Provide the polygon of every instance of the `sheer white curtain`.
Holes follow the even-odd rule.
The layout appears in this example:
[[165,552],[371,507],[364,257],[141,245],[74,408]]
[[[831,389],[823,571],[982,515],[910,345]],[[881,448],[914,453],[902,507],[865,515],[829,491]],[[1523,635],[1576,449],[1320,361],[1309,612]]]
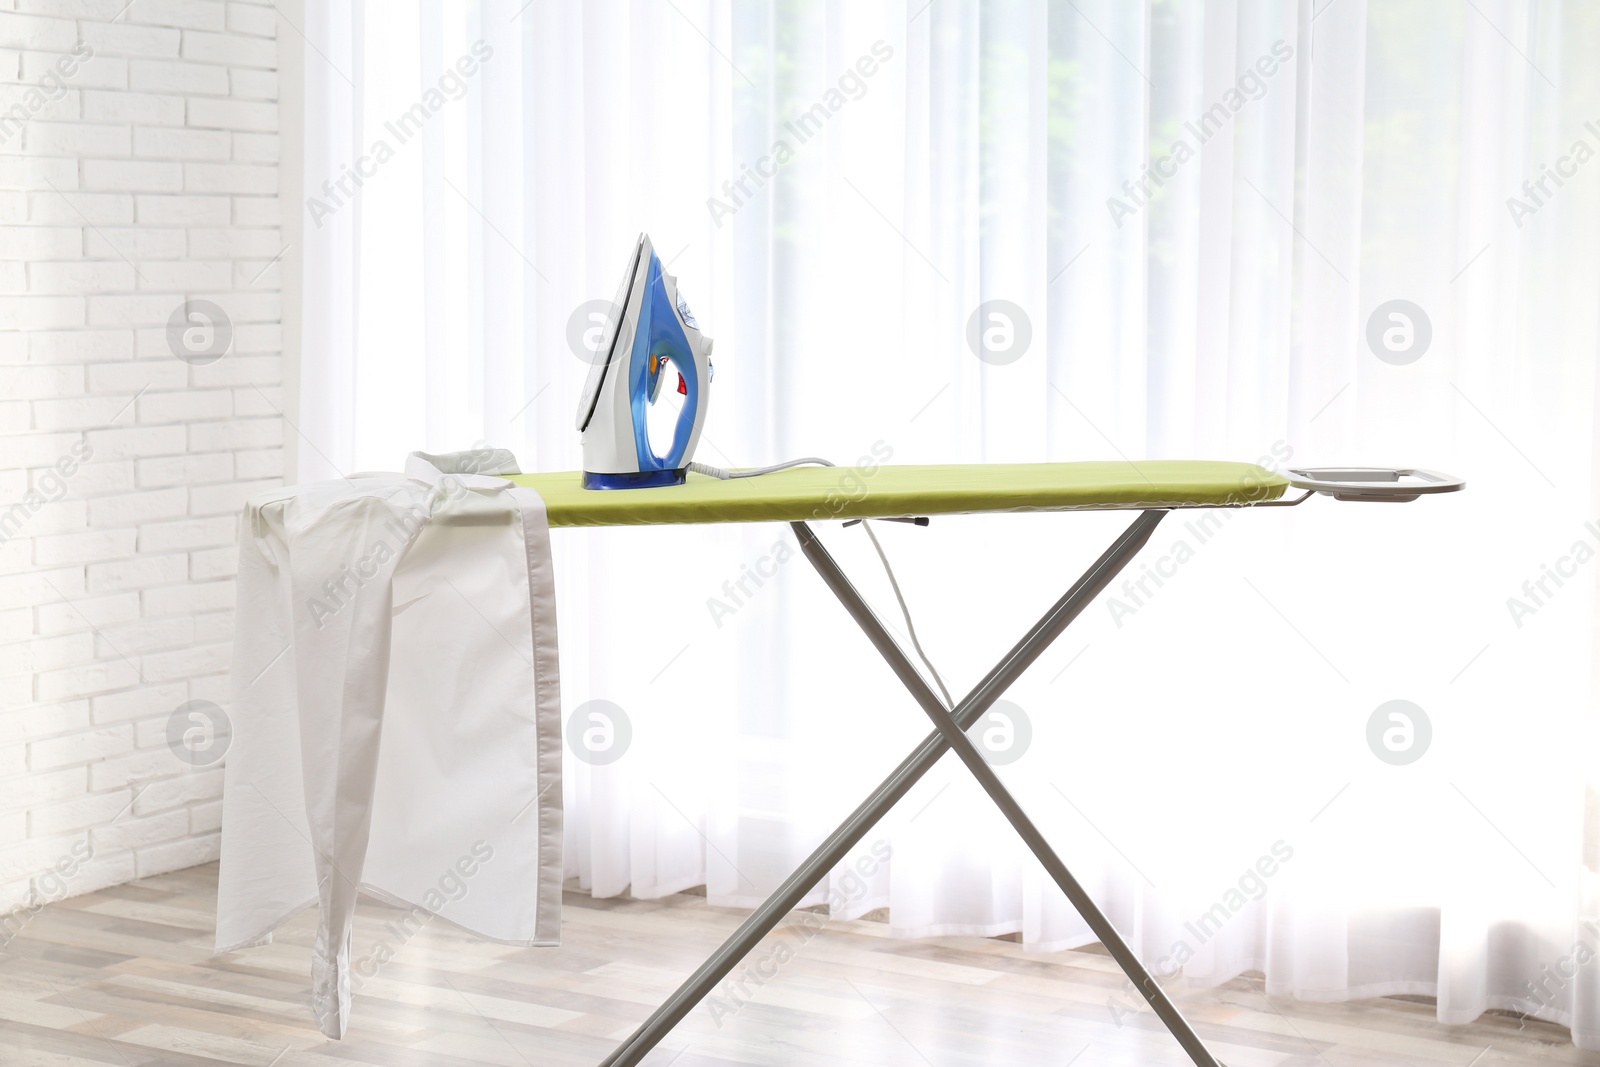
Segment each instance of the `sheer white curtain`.
[[[329,0],[308,13],[305,270],[300,476],[398,466],[407,450],[505,445],[531,470],[575,469],[584,302],[610,298],[635,232],[648,230],[717,348],[717,377],[702,459],[750,465],[813,453],[847,464],[877,448],[899,462],[1171,457],[1432,466],[1468,477],[1468,493],[1392,509],[1313,500],[1299,509],[1168,520],[1113,601],[1095,607],[1008,697],[1031,725],[1031,742],[1001,773],[1147,960],[1198,985],[1260,970],[1268,991],[1313,999],[1436,994],[1444,1022],[1509,1008],[1570,1025],[1579,1044],[1600,1048],[1600,906],[1592,668],[1597,299],[1600,288],[1599,15],[1589,4],[1512,0],[1294,3],[620,2]],[[566,705],[607,700],[625,710],[632,740],[615,763],[569,762],[568,871],[597,895],[656,896],[703,884],[714,903],[756,903],[930,728],[796,554],[785,527],[557,531]],[[959,768],[943,764],[859,850],[864,876],[833,876],[849,915],[884,906],[901,934],[1017,932],[1041,950],[1084,943],[1088,931]],[[929,651],[953,690],[965,692],[1127,520],[1118,515],[972,517],[882,530]],[[1374,754],[1368,724],[1389,700],[1413,703],[1415,761],[1398,766]],[[892,601],[859,529],[823,533],[891,619]],[[979,327],[998,329],[981,360],[967,339]]]

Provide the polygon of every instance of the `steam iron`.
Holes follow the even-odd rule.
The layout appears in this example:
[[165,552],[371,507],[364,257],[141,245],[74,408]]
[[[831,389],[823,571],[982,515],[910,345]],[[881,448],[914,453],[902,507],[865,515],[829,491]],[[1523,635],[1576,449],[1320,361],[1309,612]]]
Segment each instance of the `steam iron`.
[[[581,396],[576,423],[582,439],[584,489],[639,488],[682,484],[704,422],[712,370],[710,358],[714,340],[704,336],[671,275],[666,274],[647,234],[640,235],[613,304],[613,311]],[[678,372],[678,391],[684,398],[668,451],[660,456],[650,444],[646,419],[648,406],[658,401],[669,368]]]

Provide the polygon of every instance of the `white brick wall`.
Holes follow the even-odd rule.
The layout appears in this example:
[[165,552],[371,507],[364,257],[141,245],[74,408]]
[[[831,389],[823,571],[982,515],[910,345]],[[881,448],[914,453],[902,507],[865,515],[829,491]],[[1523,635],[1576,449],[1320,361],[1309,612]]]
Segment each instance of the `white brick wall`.
[[[225,0],[0,0],[0,914],[33,899],[52,899],[216,858],[220,818],[221,764],[192,767],[167,747],[168,724],[178,706],[197,699],[226,704],[238,509],[245,495],[281,480],[283,434],[279,332],[277,171],[277,16],[271,4]],[[167,326],[175,310],[198,298],[220,305],[233,326],[232,348],[213,363],[177,359]]]

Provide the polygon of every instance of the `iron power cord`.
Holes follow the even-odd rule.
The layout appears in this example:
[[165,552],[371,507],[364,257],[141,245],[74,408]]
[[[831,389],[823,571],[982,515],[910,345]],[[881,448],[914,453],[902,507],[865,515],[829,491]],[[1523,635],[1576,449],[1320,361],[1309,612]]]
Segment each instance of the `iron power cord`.
[[[944,699],[947,708],[954,708],[954,701],[942,678],[922,648],[908,607],[886,554],[867,520],[858,520],[866,532],[883,566],[907,627],[914,650],[932,676]],[[738,471],[732,471],[693,461],[687,464],[687,469],[693,472],[722,480],[759,476],[802,465],[836,466],[831,461],[816,457],[805,457],[765,467]],[[896,521],[912,521],[919,525],[927,525],[926,519]]]
[[810,464],[830,467],[835,466],[831,461],[815,457],[805,457],[765,467],[738,471],[731,471],[692,461],[687,464],[687,469],[693,472],[723,480],[751,477],[767,474],[797,466]]

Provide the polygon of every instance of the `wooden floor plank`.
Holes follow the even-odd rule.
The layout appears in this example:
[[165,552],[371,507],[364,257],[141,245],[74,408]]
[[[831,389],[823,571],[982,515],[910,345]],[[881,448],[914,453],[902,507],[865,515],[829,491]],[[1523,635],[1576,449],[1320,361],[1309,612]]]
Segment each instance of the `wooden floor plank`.
[[[0,952],[0,1067],[211,1067],[577,1067],[597,1063],[742,921],[743,914],[686,894],[652,901],[603,900],[569,892],[559,949],[521,949],[481,942],[441,922],[424,923],[374,976],[356,980],[351,1029],[342,1042],[318,1034],[309,1011],[309,962],[316,915],[302,912],[262,946],[212,957],[216,870],[209,865],[112,888],[45,907]],[[1006,939],[894,939],[882,923],[798,917],[778,931],[646,1060],[648,1067],[985,1067],[992,1064],[1078,1064],[1082,1067],[1184,1067],[1189,1062],[1151,1012],[1136,1009],[1119,970],[1099,948],[1035,955]],[[1443,1026],[1417,997],[1314,1005],[1263,995],[1259,977],[1246,976],[1212,990],[1174,989],[1179,1004],[1229,1067],[1600,1067],[1600,1055],[1575,1051],[1563,1029],[1494,1013],[1469,1026]],[[364,900],[358,920],[354,957],[359,961],[386,937],[400,910]]]

